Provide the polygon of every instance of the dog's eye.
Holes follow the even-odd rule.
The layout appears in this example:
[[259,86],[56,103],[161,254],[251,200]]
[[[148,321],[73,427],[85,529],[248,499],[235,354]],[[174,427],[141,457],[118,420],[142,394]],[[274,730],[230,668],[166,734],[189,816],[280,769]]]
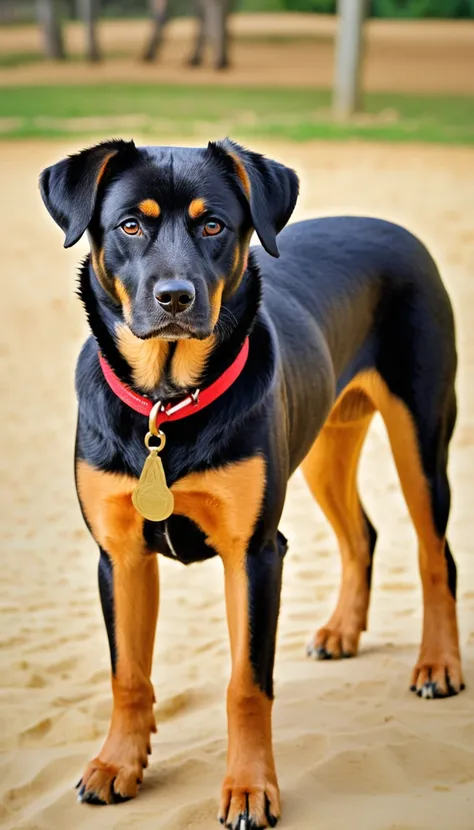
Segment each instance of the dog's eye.
[[139,223],[135,220],[129,219],[122,223],[121,226],[122,230],[128,235],[136,235],[140,233],[140,228]]
[[216,219],[210,219],[206,224],[203,229],[203,236],[214,236],[220,233],[223,229],[223,224]]

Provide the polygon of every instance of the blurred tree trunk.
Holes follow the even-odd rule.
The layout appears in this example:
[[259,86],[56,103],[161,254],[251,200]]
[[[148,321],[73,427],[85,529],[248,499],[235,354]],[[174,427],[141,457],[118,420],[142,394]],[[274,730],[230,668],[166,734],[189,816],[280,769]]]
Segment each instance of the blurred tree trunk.
[[368,0],[338,0],[337,8],[338,14],[338,31],[336,47],[336,66],[333,105],[335,116],[343,120],[348,118],[361,108],[361,75],[364,45],[363,31],[364,23],[368,13]]
[[46,57],[57,59],[65,59],[65,52],[59,10],[59,5],[57,0],[36,0],[37,18],[42,30],[44,51]]
[[97,36],[97,21],[99,17],[99,4],[100,0],[77,0],[77,4],[78,16],[84,24],[86,39],[86,55],[89,61],[99,61],[101,56]]
[[153,61],[158,54],[162,43],[163,35],[163,31],[167,21],[167,7],[168,5],[167,0],[150,0],[150,8],[152,20],[152,31],[150,39],[143,55],[143,60],[148,61]]

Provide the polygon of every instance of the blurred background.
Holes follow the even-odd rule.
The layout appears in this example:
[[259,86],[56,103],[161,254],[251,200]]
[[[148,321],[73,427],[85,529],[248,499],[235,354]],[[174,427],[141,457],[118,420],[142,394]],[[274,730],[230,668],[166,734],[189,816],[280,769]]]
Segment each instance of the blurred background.
[[474,0],[341,0],[336,9],[336,0],[0,0],[0,135],[7,137],[60,137],[138,131],[149,136],[206,136],[231,132],[236,138],[269,137],[301,141],[316,138],[360,137],[393,140],[415,140],[471,143],[474,139]]
[[118,137],[159,144],[203,144],[226,134],[296,169],[302,182],[294,219],[337,213],[374,215],[404,224],[427,244],[438,265],[454,305],[459,347],[459,412],[449,464],[453,496],[448,538],[457,562],[460,631],[467,690],[450,701],[420,701],[407,690],[420,639],[422,607],[415,538],[380,419],[376,416],[364,449],[360,477],[363,502],[379,533],[368,631],[357,661],[307,661],[304,646],[309,634],[326,622],[336,602],[341,567],[336,540],[297,472],[290,483],[281,529],[291,542],[285,572],[276,664],[275,749],[284,801],[283,830],[362,828],[371,830],[472,830],[474,790],[474,542],[472,527],[474,459],[474,0],[339,0],[289,0],[193,0],[70,0],[0,0],[0,181],[3,195],[1,228],[0,370],[2,374],[0,449],[0,826],[5,830],[207,830],[214,827],[219,783],[225,767],[225,691],[229,670],[221,562],[214,560],[184,569],[170,559],[160,563],[161,599],[154,668],[159,734],[153,738],[153,755],[140,799],[103,811],[76,804],[74,787],[86,762],[97,753],[108,727],[111,704],[109,657],[97,590],[97,552],[80,515],[74,488],[73,463],[76,410],[73,369],[88,326],[74,290],[78,259],[87,252],[87,240],[64,251],[62,234],[47,214],[37,188],[42,168],[99,139]]

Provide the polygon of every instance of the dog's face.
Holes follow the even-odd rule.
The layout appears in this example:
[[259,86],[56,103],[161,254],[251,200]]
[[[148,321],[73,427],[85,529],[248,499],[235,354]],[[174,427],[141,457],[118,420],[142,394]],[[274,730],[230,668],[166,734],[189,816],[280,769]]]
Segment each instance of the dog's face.
[[48,210],[66,234],[65,247],[74,244],[87,228],[91,244],[93,266],[98,279],[111,301],[121,307],[124,320],[135,336],[143,339],[157,337],[167,340],[190,338],[205,339],[212,333],[218,320],[222,301],[235,291],[245,270],[251,231],[255,228],[267,252],[277,257],[276,235],[289,219],[297,197],[298,181],[293,171],[227,141],[199,149],[147,147],[136,148],[133,142],[105,142],[46,169],[41,176],[41,192]]

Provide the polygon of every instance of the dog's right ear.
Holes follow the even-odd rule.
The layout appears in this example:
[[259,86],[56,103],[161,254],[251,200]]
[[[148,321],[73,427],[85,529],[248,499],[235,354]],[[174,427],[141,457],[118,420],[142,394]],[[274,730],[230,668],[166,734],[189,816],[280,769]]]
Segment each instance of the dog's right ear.
[[64,248],[70,247],[79,240],[91,222],[94,212],[99,185],[110,168],[112,159],[116,161],[119,157],[136,155],[138,151],[132,141],[113,140],[104,142],[73,155],[44,170],[40,177],[40,189],[43,200],[51,216],[65,234]]

